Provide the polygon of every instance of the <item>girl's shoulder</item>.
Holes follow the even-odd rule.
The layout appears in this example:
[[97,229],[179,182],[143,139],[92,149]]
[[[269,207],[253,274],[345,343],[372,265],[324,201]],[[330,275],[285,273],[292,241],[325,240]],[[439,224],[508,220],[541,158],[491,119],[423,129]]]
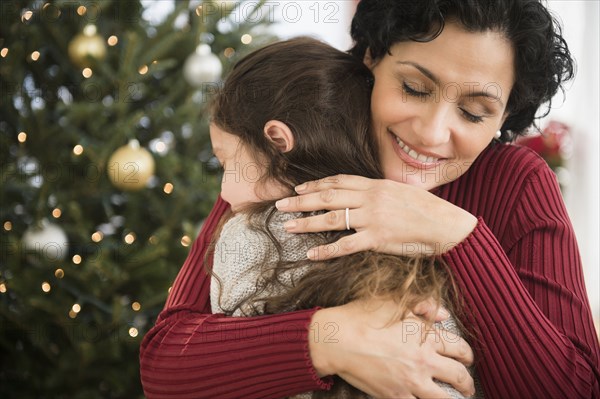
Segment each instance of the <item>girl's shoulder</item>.
[[223,236],[231,234],[235,234],[236,231],[244,228],[247,226],[248,220],[247,215],[241,213],[237,213],[239,214],[235,214],[228,219],[223,226],[221,231],[220,236]]
[[298,212],[281,212],[272,207],[263,212],[251,214],[243,212],[237,213],[230,218],[223,226],[220,237],[225,238],[240,236],[266,236],[266,227],[279,241],[295,235],[287,232],[283,225],[287,221],[302,217],[302,213]]

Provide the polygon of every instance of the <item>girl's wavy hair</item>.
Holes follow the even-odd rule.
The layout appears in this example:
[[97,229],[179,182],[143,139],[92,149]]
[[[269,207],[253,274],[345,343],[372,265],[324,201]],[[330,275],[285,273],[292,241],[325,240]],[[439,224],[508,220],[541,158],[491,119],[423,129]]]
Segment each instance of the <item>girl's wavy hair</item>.
[[[474,32],[493,31],[501,32],[511,43],[515,54],[515,81],[507,105],[508,116],[501,128],[501,141],[508,142],[525,133],[530,126],[535,126],[535,120],[546,116],[550,110],[552,98],[567,80],[574,77],[574,63],[558,22],[540,0],[360,0],[351,27],[351,33],[354,43],[350,53],[362,60],[368,48],[375,61],[390,53],[390,48],[397,42],[410,41],[429,41],[435,39],[442,31],[446,22],[459,21],[466,30]],[[547,109],[540,115],[536,115],[541,106],[547,103]]]
[[[373,81],[371,71],[354,57],[313,39],[298,38],[269,45],[250,54],[238,62],[210,103],[212,122],[227,132],[239,137],[256,159],[268,159],[264,167],[266,172],[261,181],[278,181],[292,195],[297,184],[338,174],[360,175],[371,178],[384,178],[379,165],[376,145],[370,130],[370,97]],[[247,206],[242,211],[248,215],[252,227],[273,242],[279,253],[279,260],[274,266],[262,261],[260,277],[254,293],[225,313],[231,314],[243,304],[263,304],[266,313],[279,313],[296,309],[337,306],[359,298],[374,297],[395,299],[399,305],[397,318],[403,318],[417,303],[433,297],[441,302],[453,296],[453,283],[446,267],[433,257],[403,257],[367,252],[319,262],[304,260],[293,262],[282,261],[282,246],[268,228],[275,211],[273,200]],[[294,148],[288,152],[280,152],[263,134],[263,128],[268,120],[278,120],[288,125],[294,134]],[[308,270],[300,280],[287,285],[280,277],[282,273],[308,265]],[[349,232],[320,233],[324,243],[332,243]],[[265,287],[278,287],[279,295],[268,294]],[[214,237],[218,237],[219,227]]]

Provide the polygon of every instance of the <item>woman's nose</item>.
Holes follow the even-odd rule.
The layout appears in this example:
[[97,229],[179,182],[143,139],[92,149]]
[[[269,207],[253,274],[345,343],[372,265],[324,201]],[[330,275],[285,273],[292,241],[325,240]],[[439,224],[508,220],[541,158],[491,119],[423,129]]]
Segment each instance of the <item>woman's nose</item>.
[[445,144],[450,140],[452,128],[452,113],[450,107],[442,101],[428,107],[428,111],[416,118],[413,130],[416,134],[421,145],[425,147],[433,147]]

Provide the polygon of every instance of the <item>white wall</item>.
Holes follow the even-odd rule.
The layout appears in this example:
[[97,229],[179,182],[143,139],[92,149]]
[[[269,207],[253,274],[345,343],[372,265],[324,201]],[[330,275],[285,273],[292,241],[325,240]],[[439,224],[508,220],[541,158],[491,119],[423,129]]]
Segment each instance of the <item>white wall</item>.
[[553,13],[563,22],[564,36],[577,63],[577,76],[567,91],[565,102],[560,94],[554,101],[553,109],[547,119],[559,120],[570,126],[573,134],[573,154],[567,165],[571,179],[565,191],[565,201],[571,217],[578,240],[583,262],[587,288],[595,319],[600,321],[600,252],[600,216],[599,212],[600,202],[599,188],[600,184],[600,82],[599,41],[600,5],[599,1],[573,0],[550,0],[548,4]]
[[[573,135],[573,155],[567,166],[570,173],[570,182],[565,191],[565,201],[571,217],[578,240],[583,261],[588,292],[596,321],[600,319],[600,305],[599,238],[600,224],[599,219],[600,197],[599,193],[600,171],[599,159],[600,135],[599,116],[600,110],[599,95],[599,36],[599,2],[582,0],[550,0],[548,4],[553,13],[563,22],[565,37],[578,64],[578,71],[575,81],[569,86],[565,102],[560,94],[554,101],[553,109],[547,119],[559,120],[571,126]],[[311,35],[321,39],[342,50],[346,50],[352,45],[348,32],[355,5],[353,1],[277,1],[275,16],[279,22],[275,26],[276,33],[283,39],[299,35]],[[540,126],[546,125],[544,120]]]

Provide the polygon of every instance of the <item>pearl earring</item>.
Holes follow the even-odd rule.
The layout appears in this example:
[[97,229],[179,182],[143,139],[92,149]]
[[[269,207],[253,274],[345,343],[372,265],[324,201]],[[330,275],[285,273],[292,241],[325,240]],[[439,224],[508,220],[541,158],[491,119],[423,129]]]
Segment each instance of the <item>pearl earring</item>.
[[502,134],[501,130],[498,130],[495,134],[495,138],[498,139],[500,138]]

